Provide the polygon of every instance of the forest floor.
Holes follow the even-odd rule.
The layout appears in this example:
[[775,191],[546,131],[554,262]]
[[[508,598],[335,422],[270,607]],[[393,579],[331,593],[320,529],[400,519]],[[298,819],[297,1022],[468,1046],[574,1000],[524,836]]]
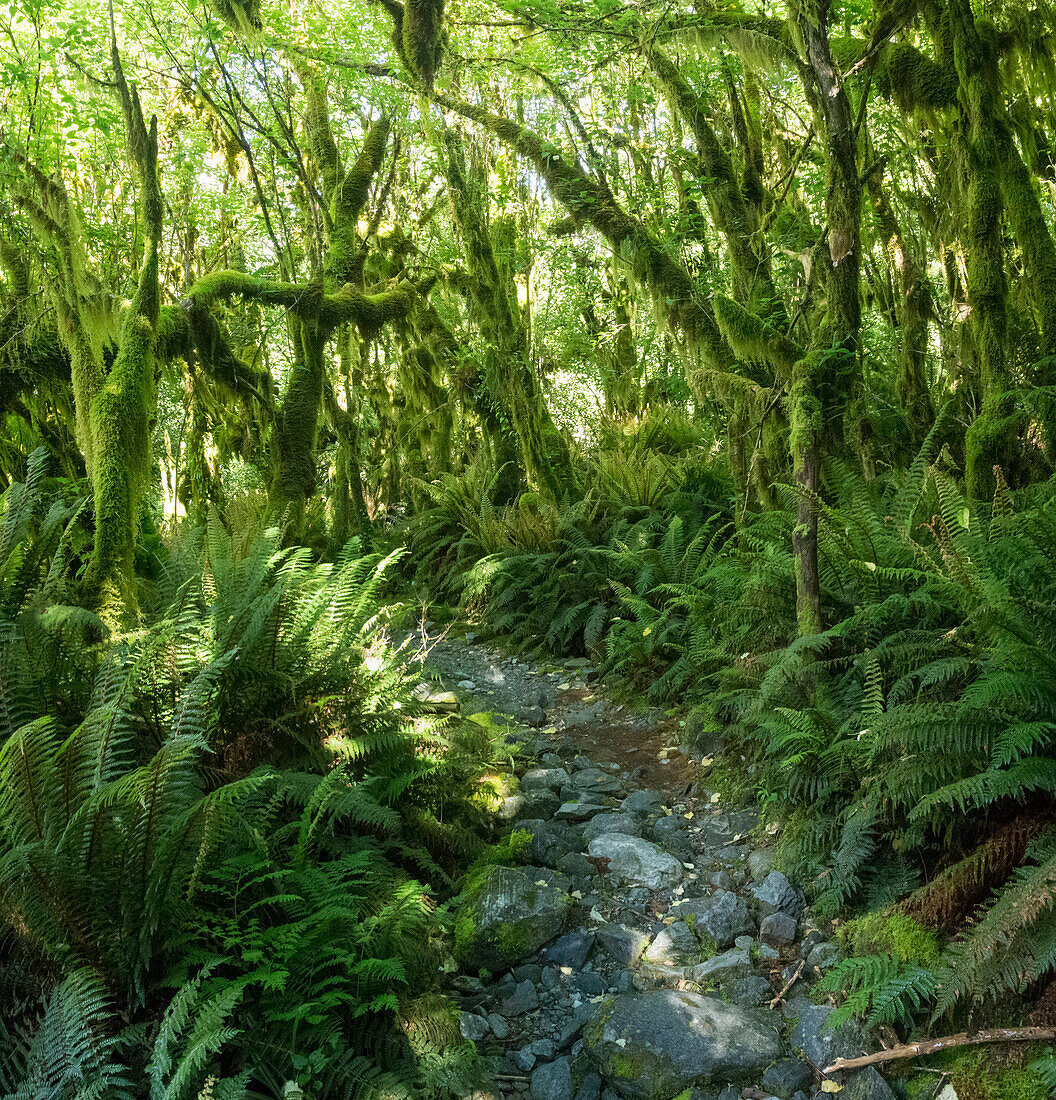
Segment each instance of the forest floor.
[[[708,784],[709,759],[679,746],[680,721],[658,712],[639,713],[606,697],[584,659],[541,661],[503,654],[467,633],[430,634],[427,668],[457,695],[464,714],[488,710],[496,721],[508,721],[525,751],[518,761],[519,789],[502,804],[510,829],[524,831],[527,849],[473,879],[456,918],[455,950],[461,968],[448,975],[449,991],[461,1007],[461,1030],[491,1062],[494,1085],[471,1095],[479,1100],[529,1096],[536,1100],[689,1100],[775,1097],[806,1100],[821,1089],[822,1071],[835,1057],[862,1054],[865,1038],[855,1024],[825,1028],[831,1005],[814,1003],[809,993],[822,971],[839,958],[839,948],[805,911],[803,893],[774,868],[773,848],[761,831],[757,811],[728,804]],[[842,1083],[847,1100],[891,1100],[892,1092],[872,1066]]]

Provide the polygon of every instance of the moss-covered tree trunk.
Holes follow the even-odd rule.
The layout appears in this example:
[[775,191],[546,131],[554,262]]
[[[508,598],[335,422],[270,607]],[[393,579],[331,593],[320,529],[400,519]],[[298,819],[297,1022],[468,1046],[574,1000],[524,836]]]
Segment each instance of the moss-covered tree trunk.
[[503,253],[515,247],[516,230],[511,222],[492,218],[487,208],[487,184],[482,163],[467,152],[460,133],[448,129],[443,134],[446,173],[455,225],[460,235],[468,271],[468,284],[475,317],[484,340],[485,380],[500,418],[509,418],[502,428],[511,434],[528,484],[555,498],[568,489],[573,479],[568,449],[554,425],[532,367],[529,334],[510,263],[504,262]]

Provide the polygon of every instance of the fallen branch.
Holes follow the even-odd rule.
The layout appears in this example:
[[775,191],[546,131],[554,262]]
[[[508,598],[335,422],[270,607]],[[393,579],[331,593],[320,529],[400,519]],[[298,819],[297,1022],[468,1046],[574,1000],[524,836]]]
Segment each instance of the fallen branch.
[[770,1001],[769,1008],[774,1009],[781,1002],[792,986],[798,979],[805,965],[805,961],[801,960],[797,968],[783,988],[777,996]]
[[839,1058],[824,1070],[825,1074],[859,1068],[869,1065],[935,1053],[950,1048],[996,1042],[1040,1041],[1056,1039],[1056,1027],[1031,1027],[986,1029],[970,1034],[964,1032],[939,1038],[922,1040],[912,1043],[903,1044],[868,1055],[854,1058]]

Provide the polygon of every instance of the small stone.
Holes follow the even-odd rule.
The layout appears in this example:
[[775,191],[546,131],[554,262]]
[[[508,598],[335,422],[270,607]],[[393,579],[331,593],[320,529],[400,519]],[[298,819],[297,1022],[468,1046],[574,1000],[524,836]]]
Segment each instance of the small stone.
[[549,991],[555,989],[560,983],[560,972],[552,967],[547,967],[543,972],[541,979],[541,984],[543,988]]
[[566,966],[576,970],[581,969],[594,945],[595,937],[593,933],[582,931],[575,931],[562,936],[553,943],[546,951],[547,962],[554,966]]
[[782,947],[795,941],[798,922],[796,918],[784,912],[776,912],[765,917],[761,920],[759,937],[761,941],[775,947]]
[[487,1017],[487,1021],[495,1037],[500,1040],[507,1038],[509,1034],[509,1026],[505,1018],[497,1013],[489,1013]]
[[622,813],[599,813],[588,822],[584,829],[584,838],[588,843],[596,837],[609,833],[618,833],[626,835],[640,837],[642,832],[640,820],[634,814]]
[[552,1040],[544,1038],[533,1041],[528,1047],[539,1059],[549,1060],[553,1058],[554,1054],[554,1044]]
[[534,985],[531,981],[525,980],[517,983],[513,991],[499,1006],[499,1013],[506,1018],[515,1017],[536,1009],[539,1004],[538,994]]
[[698,936],[709,935],[720,950],[730,946],[739,935],[754,933],[754,926],[743,899],[729,891],[719,891],[709,897],[685,901],[679,908],[680,915],[687,919],[689,913],[695,918],[694,930]]
[[538,728],[545,724],[547,718],[546,711],[540,706],[535,705],[527,708],[518,715],[527,725]]
[[582,844],[582,837],[576,829],[566,823],[559,821],[548,821],[534,818],[518,821],[518,829],[530,832],[532,836],[529,853],[533,861],[549,866],[554,865],[563,856],[580,848]]
[[521,779],[521,785],[524,790],[543,788],[554,790],[558,790],[564,785],[570,783],[570,777],[564,768],[555,767],[553,768],[535,768],[525,772]]
[[573,1088],[571,1060],[567,1055],[534,1069],[531,1079],[531,1100],[573,1100]]
[[592,971],[582,971],[575,975],[573,981],[574,986],[580,994],[586,997],[593,997],[605,993],[607,989],[607,983],[601,975]]
[[587,879],[596,872],[597,868],[589,861],[583,852],[569,852],[557,859],[557,869],[575,879]]
[[561,803],[558,796],[547,788],[526,790],[504,798],[499,814],[503,820],[514,821],[523,818],[538,818],[545,819],[552,816]]
[[627,968],[636,966],[650,942],[649,937],[639,930],[612,923],[606,923],[599,928],[596,934],[598,945],[612,960],[618,966]]
[[808,1062],[820,1066],[828,1066],[838,1057],[859,1057],[864,1051],[865,1035],[860,1025],[852,1019],[835,1028],[828,1027],[828,1018],[835,1009],[830,1005],[815,1005],[804,995],[786,1003],[784,1010],[785,1015],[796,1021],[788,1041],[793,1050],[801,1053]]
[[484,1038],[489,1032],[489,1026],[487,1020],[473,1013],[459,1012],[459,1027],[461,1035],[469,1041],[478,1042]]
[[580,790],[602,793],[614,793],[620,790],[620,781],[595,766],[577,771],[572,780],[574,786]]
[[683,820],[673,814],[669,816],[662,816],[654,823],[652,832],[654,840],[660,843],[670,844],[682,833]]
[[758,906],[760,913],[764,917],[776,912],[783,912],[797,918],[803,910],[805,902],[802,892],[795,888],[780,871],[771,871],[763,882],[749,888]]
[[848,1076],[840,1096],[850,1100],[894,1100],[894,1095],[890,1087],[875,1067],[869,1066]]
[[670,966],[692,966],[699,960],[701,952],[700,945],[696,937],[684,921],[679,921],[660,930],[644,954],[645,960],[651,963],[658,963]]
[[476,690],[476,685],[474,681],[465,679],[458,683],[457,687],[461,690],[471,692]]
[[774,961],[780,958],[780,952],[776,949],[767,944],[760,944],[758,948],[758,958],[763,961]]
[[768,980],[761,974],[757,972],[752,972],[739,977],[735,977],[723,984],[722,991],[730,1002],[747,1008],[759,1006],[767,1003],[773,998],[774,992]]
[[816,945],[807,956],[806,966],[812,972],[816,969],[823,972],[835,966],[841,961],[843,954],[838,944],[831,942],[823,942]]
[[661,796],[654,790],[640,789],[630,793],[622,802],[620,806],[621,811],[627,813],[637,813],[648,814],[658,810],[662,802]]
[[601,1093],[602,1082],[600,1076],[595,1073],[588,1073],[584,1078],[578,1090],[575,1094],[574,1100],[599,1100]]
[[724,870],[719,870],[708,875],[708,882],[719,890],[728,891],[734,889],[734,883],[732,878],[728,871]]
[[543,968],[537,964],[525,964],[511,968],[514,979],[518,982],[528,981],[535,984],[541,980],[543,972]]
[[527,1073],[531,1071],[537,1059],[534,1053],[527,1047],[511,1053],[508,1056],[515,1067]]
[[785,1058],[777,1061],[768,1068],[762,1079],[762,1089],[767,1092],[784,1100],[790,1100],[797,1091],[809,1089],[812,1079],[812,1072],[809,1066],[797,1059]]
[[714,986],[735,978],[743,976],[751,972],[752,968],[749,952],[738,948],[733,948],[694,967],[692,973],[693,980],[702,986]]
[[576,823],[588,821],[595,816],[601,814],[606,808],[603,803],[585,799],[571,799],[560,804],[553,816],[558,820]]
[[753,881],[763,881],[769,873],[775,869],[776,863],[776,854],[773,849],[765,848],[752,851],[748,857],[747,862],[748,871]]
[[734,942],[734,946],[739,949],[745,951],[750,951],[754,947],[756,942],[752,936],[748,935],[742,935],[735,938]]

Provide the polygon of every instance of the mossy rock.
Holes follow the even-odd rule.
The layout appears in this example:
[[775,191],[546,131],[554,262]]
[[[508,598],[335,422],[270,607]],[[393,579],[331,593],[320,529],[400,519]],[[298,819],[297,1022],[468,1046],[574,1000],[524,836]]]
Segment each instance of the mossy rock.
[[492,865],[474,875],[455,917],[454,934],[454,954],[462,965],[473,969],[484,967],[496,971],[512,966],[547,943],[562,932],[571,900],[566,892],[533,877],[520,868]]
[[719,999],[682,991],[656,990],[636,995],[619,995],[605,1003],[585,1032],[585,1048],[589,1058],[620,1095],[635,1100],[667,1100],[694,1086],[705,1086],[714,1081],[730,1082],[750,1079],[758,1075],[781,1054],[781,1037],[763,1013],[728,1004]]

